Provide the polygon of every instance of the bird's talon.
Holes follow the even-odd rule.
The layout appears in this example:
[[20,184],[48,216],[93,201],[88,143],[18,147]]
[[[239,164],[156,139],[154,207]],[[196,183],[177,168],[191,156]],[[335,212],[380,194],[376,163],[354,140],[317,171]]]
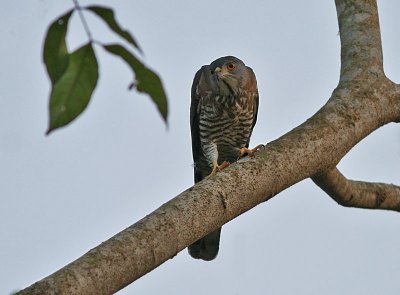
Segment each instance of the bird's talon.
[[230,162],[226,161],[225,161],[220,165],[218,167],[218,171],[220,171],[224,169],[230,165]]
[[250,157],[254,157],[254,153],[261,149],[265,147],[263,144],[260,144],[258,145],[254,148],[253,149],[249,149],[245,147],[240,149],[240,155],[239,157],[241,158],[245,156],[246,154]]
[[266,145],[262,144],[257,145],[255,148],[252,149],[253,153],[253,157],[254,155],[254,153],[259,151],[261,150],[265,150]]
[[216,173],[221,171],[230,165],[230,162],[226,161],[224,161],[220,166],[215,160],[213,163],[213,168],[211,172],[206,178],[208,178],[216,174]]
[[254,152],[258,151],[262,149],[265,149],[265,145],[264,144],[260,144],[258,145],[254,148],[251,150]]

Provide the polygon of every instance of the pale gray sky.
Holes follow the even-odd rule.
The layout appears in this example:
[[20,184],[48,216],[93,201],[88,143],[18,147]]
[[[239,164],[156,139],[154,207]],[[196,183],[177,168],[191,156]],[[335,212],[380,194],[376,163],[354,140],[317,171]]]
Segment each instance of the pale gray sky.
[[[126,90],[131,78],[129,70],[119,59],[105,54],[101,48],[95,48],[100,62],[100,80],[87,111],[72,124],[46,137],[49,84],[41,58],[43,38],[48,24],[72,6],[72,1],[4,1],[1,12],[0,86],[0,295],[23,288],[50,274],[141,218],[191,185],[193,181],[189,121],[190,87],[195,72],[202,65],[224,55],[235,55],[254,69],[258,80],[260,96],[259,118],[252,139],[252,145],[273,140],[307,119],[325,103],[338,81],[340,62],[340,43],[334,1],[311,0],[307,1],[81,1],[82,5],[97,3],[114,6],[119,22],[133,33],[144,50],[146,63],[160,73],[169,97],[169,130],[165,126],[148,97]],[[219,257],[211,262],[195,261],[184,251],[118,294],[304,294],[400,294],[400,214],[391,212],[341,208],[310,181],[306,180],[288,189],[277,196],[224,226]],[[338,166],[347,177],[364,180],[399,183],[400,133],[398,126],[392,124],[380,129],[355,147]],[[379,4],[386,72],[395,82],[400,83],[399,1],[383,0]],[[71,21],[69,39],[70,50],[87,40],[76,14]],[[94,37],[105,42],[116,39],[100,21],[86,13]]]

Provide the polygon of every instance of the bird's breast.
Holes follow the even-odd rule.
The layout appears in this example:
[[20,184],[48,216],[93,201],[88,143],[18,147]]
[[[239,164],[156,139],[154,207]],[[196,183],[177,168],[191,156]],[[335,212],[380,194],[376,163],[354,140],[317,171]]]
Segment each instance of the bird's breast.
[[246,145],[250,136],[253,122],[253,106],[245,96],[236,98],[220,96],[216,96],[202,102],[199,112],[199,131],[201,146],[206,146],[212,143],[217,144],[219,156],[219,161],[227,160],[232,161],[232,158],[237,159],[237,154],[238,150]]

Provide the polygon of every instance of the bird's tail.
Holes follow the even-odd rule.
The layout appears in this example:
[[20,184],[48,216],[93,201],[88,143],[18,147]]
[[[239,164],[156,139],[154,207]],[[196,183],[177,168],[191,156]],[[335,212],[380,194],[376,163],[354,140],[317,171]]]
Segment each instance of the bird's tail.
[[202,259],[208,261],[212,260],[217,256],[219,249],[220,236],[221,232],[221,227],[213,232],[205,236],[194,243],[188,247],[189,254],[194,258],[198,259]]

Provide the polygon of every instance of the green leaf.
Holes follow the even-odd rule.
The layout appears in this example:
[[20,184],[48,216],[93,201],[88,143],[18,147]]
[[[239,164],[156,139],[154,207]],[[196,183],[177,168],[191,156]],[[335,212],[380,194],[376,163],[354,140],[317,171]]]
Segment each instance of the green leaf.
[[138,44],[133,37],[127,30],[123,30],[116,21],[114,16],[114,12],[112,9],[100,6],[89,6],[84,8],[87,9],[93,12],[105,21],[109,28],[121,37],[123,38],[130,43],[137,49],[142,53],[141,49]]
[[62,76],[53,86],[50,99],[50,122],[47,134],[48,134],[55,129],[66,125],[76,118],[77,116],[81,114],[88,104],[91,96],[97,83],[98,77],[98,66],[95,54],[90,42],[70,54],[68,67]]
[[126,49],[122,46],[118,44],[112,44],[102,46],[109,52],[122,58],[131,68],[134,71],[136,80],[134,85],[139,92],[143,92],[148,94],[156,105],[165,122],[167,122],[168,108],[166,95],[161,82],[160,78],[154,72],[149,69],[141,62],[131,53]]
[[56,83],[63,74],[68,67],[69,59],[69,55],[65,39],[67,31],[69,19],[72,14],[73,10],[70,10],[65,14],[54,21],[50,26],[47,32],[45,39],[43,51],[43,60],[46,66],[48,74],[52,83]]

